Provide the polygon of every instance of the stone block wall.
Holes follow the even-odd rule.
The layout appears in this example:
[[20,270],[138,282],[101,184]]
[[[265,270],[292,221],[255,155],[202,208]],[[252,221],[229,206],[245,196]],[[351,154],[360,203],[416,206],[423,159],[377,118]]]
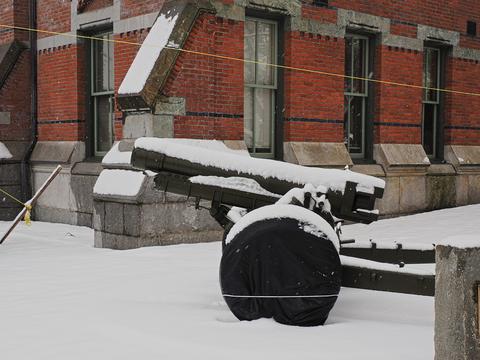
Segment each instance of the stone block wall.
[[183,243],[192,243],[218,241],[222,238],[223,230],[210,216],[207,210],[196,210],[194,202],[183,197],[155,191],[153,177],[147,177],[138,196],[127,198],[125,196],[103,195],[94,194],[94,204],[93,227],[95,231],[95,247],[123,250],[147,246],[168,245]]
[[480,308],[479,304],[480,290],[480,270],[478,266],[480,259],[480,241],[476,238],[465,239],[460,236],[451,239],[451,245],[447,243],[436,247],[435,309],[435,360],[453,360],[476,359],[480,358]]

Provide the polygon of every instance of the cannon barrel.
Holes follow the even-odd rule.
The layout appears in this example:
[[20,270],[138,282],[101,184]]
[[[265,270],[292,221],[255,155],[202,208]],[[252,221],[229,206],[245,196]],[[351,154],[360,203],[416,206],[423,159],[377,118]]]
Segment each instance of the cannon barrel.
[[[176,144],[171,140],[156,139],[162,146],[155,149],[135,145],[132,155],[131,162],[135,168],[153,171],[159,174],[156,179],[157,187],[162,190],[212,201],[219,197],[230,201],[218,201],[226,205],[244,207],[246,202],[252,204],[252,197],[258,199],[249,209],[260,207],[272,201],[253,192],[225,189],[220,186],[213,186],[192,184],[186,179],[196,176],[212,176],[224,178],[239,177],[255,180],[262,188],[274,194],[283,195],[293,188],[302,188],[309,183],[317,187],[323,185],[331,206],[332,214],[339,218],[356,222],[369,223],[378,219],[378,214],[374,212],[375,200],[382,197],[384,191],[381,180],[376,182],[371,191],[366,191],[364,184],[359,184],[362,180],[372,178],[367,176],[341,170],[331,170],[312,168],[270,160],[257,159],[226,152],[222,153],[220,161],[211,161],[210,157],[218,154],[208,149],[180,144]],[[333,178],[332,174],[343,179],[343,189],[336,186],[330,186],[328,177]],[[270,171],[263,171],[264,168],[277,170],[278,176]],[[181,151],[170,151],[170,147],[178,147]],[[196,156],[190,156],[189,151],[194,152]],[[243,197],[248,199],[239,200]]]

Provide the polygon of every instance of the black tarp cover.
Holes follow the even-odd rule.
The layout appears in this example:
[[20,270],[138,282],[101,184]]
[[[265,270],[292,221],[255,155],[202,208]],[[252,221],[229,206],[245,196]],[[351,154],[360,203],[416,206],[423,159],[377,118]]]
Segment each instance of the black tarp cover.
[[332,242],[325,236],[318,236],[305,232],[300,221],[292,218],[269,219],[256,222],[250,225],[237,234],[230,243],[225,246],[220,268],[220,279],[222,291],[225,300],[233,314],[240,320],[255,320],[263,317],[272,318],[282,324],[302,326],[312,326],[323,325],[336,301],[341,285],[341,265],[338,252]]

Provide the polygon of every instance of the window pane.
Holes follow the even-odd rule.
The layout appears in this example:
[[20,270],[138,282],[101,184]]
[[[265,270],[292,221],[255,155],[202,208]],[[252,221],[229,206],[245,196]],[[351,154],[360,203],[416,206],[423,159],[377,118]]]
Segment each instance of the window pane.
[[424,58],[424,86],[428,88],[434,88],[432,89],[425,89],[425,101],[438,102],[438,90],[432,90],[438,88],[439,84],[438,82],[439,60],[439,54],[438,49],[426,48]]
[[[94,54],[93,53],[94,79],[94,92],[98,92],[113,91],[113,52],[112,43],[105,41],[96,40],[92,40],[94,45],[92,46]],[[109,35],[101,35],[96,37],[103,39],[109,39]]]
[[[352,76],[352,38],[346,36],[345,41],[345,75],[348,76]],[[345,78],[345,92],[351,92],[352,88],[352,79],[348,78]]]
[[257,84],[262,85],[274,85],[274,67],[265,65],[266,64],[272,64],[274,61],[274,25],[272,24],[257,22],[257,37],[258,41],[257,52],[257,61],[264,64],[257,64]]
[[364,112],[365,98],[356,96],[345,96],[345,134],[346,140],[348,147],[350,153],[363,154],[363,136],[364,130],[363,118]]
[[113,142],[112,135],[112,124],[111,101],[113,99],[109,96],[99,96],[95,98],[96,122],[96,152],[105,152],[109,151],[111,146]]
[[273,111],[273,107],[272,98],[273,90],[267,89],[256,88],[254,92],[255,94],[254,103],[255,119],[254,123],[255,131],[255,147],[257,152],[271,152],[272,148],[272,143],[271,139],[272,135]]
[[[245,23],[244,44],[244,56],[246,60],[250,60],[255,61],[256,59],[256,24],[254,21],[247,20]],[[255,84],[255,64],[253,63],[245,62],[245,83],[251,84]]]
[[[368,54],[368,43],[367,39],[352,37],[346,37],[345,42],[345,75],[360,78],[366,78],[368,75],[368,64],[367,60]],[[361,79],[353,79],[345,77],[345,92],[350,93],[362,94],[366,95],[368,82]]]
[[[353,39],[352,44],[353,70],[353,76],[362,78],[366,78],[366,39]],[[364,94],[366,91],[366,81],[358,79],[353,79],[352,82],[353,88],[352,92]]]
[[253,88],[245,88],[244,99],[244,139],[247,147],[251,152],[253,149],[253,92]]
[[432,104],[423,104],[423,143],[426,154],[430,156],[434,155],[435,149],[435,131],[436,105]]

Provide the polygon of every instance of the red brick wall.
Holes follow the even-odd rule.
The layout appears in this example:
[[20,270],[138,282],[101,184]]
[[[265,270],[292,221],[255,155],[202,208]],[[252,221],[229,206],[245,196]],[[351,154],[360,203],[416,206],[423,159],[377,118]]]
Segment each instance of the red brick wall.
[[158,11],[161,9],[165,0],[122,0],[121,7],[121,18],[127,18]]
[[[448,144],[471,145],[480,145],[480,96],[476,96],[457,94],[447,94],[446,99],[447,112],[446,115],[445,142]],[[480,65],[477,61],[457,59],[452,59],[450,62],[450,71],[448,80],[451,88],[467,92],[479,93]]]
[[[287,120],[284,125],[284,131],[285,141],[308,141],[343,142],[343,89],[344,79],[340,77],[290,70],[285,70],[285,116]],[[344,68],[344,40],[327,36],[319,36],[306,33],[294,32],[287,35],[285,47],[285,65],[287,66],[337,74],[343,74]]]
[[[384,0],[329,0],[329,6],[353,10],[379,16],[411,23],[426,25],[459,31],[465,31],[465,27],[458,22],[458,14],[462,11],[459,3],[469,3],[474,4],[475,0]],[[478,4],[474,7],[478,8]]]
[[337,11],[334,9],[323,7],[313,6],[309,4],[305,4],[302,8],[302,16],[306,18],[312,19],[317,21],[329,23],[337,23]]
[[[218,59],[201,55],[181,53],[165,90],[166,96],[177,96],[186,98],[186,109],[190,116],[176,116],[174,129],[176,137],[187,137],[211,139],[243,139],[243,62]],[[186,49],[243,59],[243,23],[219,18],[205,14],[200,17],[193,29],[185,45]],[[215,113],[215,116],[209,116],[204,113]]]
[[[422,96],[422,89],[385,84],[375,84],[375,94],[376,108],[374,121],[376,125],[374,137],[376,143],[411,143],[416,144],[421,143]],[[377,50],[375,60],[377,64],[375,71],[375,78],[390,82],[422,86],[423,62],[423,53],[415,51],[381,45]]]
[[94,0],[87,3],[87,4],[81,12],[86,12],[93,11],[107,7],[112,6],[113,4],[113,0]]
[[[37,0],[37,29],[55,32],[70,32],[71,28],[71,0]],[[51,35],[43,33],[39,33],[38,38],[46,37]]]
[[[181,53],[164,91],[164,95],[185,97],[188,115],[175,117],[175,135],[181,137],[243,139],[243,66],[241,62]],[[41,140],[82,140],[85,136],[85,61],[83,48],[74,46],[42,52],[39,57],[39,132]],[[475,0],[389,0],[331,0],[329,8],[305,4],[302,9],[303,16],[322,22],[337,23],[337,7],[351,9],[393,19],[391,30],[393,34],[416,38],[416,24],[424,24],[462,32],[460,46],[480,49],[480,37],[473,38],[466,35],[466,20],[480,21],[480,2]],[[285,114],[284,135],[286,141],[314,141],[343,142],[343,77],[286,70],[285,75]],[[421,90],[377,83],[375,90],[374,138],[376,142],[393,143],[421,143]],[[338,38],[295,32],[285,35],[285,63],[291,66],[338,74],[344,73],[344,40]],[[243,23],[221,19],[211,15],[202,15],[187,40],[186,49],[239,58],[243,58]],[[447,95],[445,112],[446,124],[445,143],[466,144],[480,144],[480,121],[476,115],[480,109],[480,97],[460,95]],[[376,50],[374,78],[417,85],[422,85],[423,54],[409,50],[379,46]],[[70,0],[38,0],[38,25],[40,29],[63,32],[70,31]],[[480,92],[475,80],[480,78],[479,64],[454,58],[450,63],[446,87],[462,91]],[[24,54],[4,89],[0,90],[0,108],[28,109],[28,86],[24,86],[25,96],[12,96],[13,84],[25,83],[28,72],[28,57]],[[115,87],[118,88],[138,50],[138,45],[115,44]],[[24,26],[27,0],[3,0],[0,10],[0,21]],[[163,0],[122,0],[121,17],[127,18],[160,10]],[[16,121],[17,130],[8,132],[10,137],[27,136],[27,114],[15,110],[15,115],[26,119]],[[148,29],[116,35],[115,39],[142,42],[146,36]],[[121,113],[117,110],[115,127],[116,139],[121,137]],[[109,5],[111,0],[96,0],[85,11]],[[0,42],[13,38],[14,32],[0,31]],[[20,9],[14,18],[11,9],[14,3]],[[23,85],[15,85],[16,95]],[[15,32],[18,39],[27,34]]]
[[[0,7],[0,23],[7,25],[14,25],[14,11],[13,13],[14,5],[14,0],[2,0],[2,3]],[[14,36],[14,29],[0,28],[0,44],[3,44],[12,41]]]
[[[0,88],[0,112],[10,112],[10,125],[0,125],[0,140],[8,140],[27,141],[31,138],[30,125],[30,54],[29,50],[24,50],[11,72],[2,88]],[[4,24],[24,27],[29,25],[28,0],[1,0],[0,11],[0,23]],[[8,43],[14,40],[24,41],[28,40],[28,33],[24,31],[0,28],[0,45]]]
[[30,140],[30,75],[30,55],[29,51],[24,51],[4,85],[0,90],[0,112],[10,112],[10,125],[0,125],[0,140],[21,141],[26,141]]
[[85,112],[86,106],[85,102],[86,96],[85,51],[83,46],[69,45],[40,52],[38,58],[38,71],[40,75],[38,81],[38,125],[39,140],[46,141],[60,140],[69,141],[85,140]]

